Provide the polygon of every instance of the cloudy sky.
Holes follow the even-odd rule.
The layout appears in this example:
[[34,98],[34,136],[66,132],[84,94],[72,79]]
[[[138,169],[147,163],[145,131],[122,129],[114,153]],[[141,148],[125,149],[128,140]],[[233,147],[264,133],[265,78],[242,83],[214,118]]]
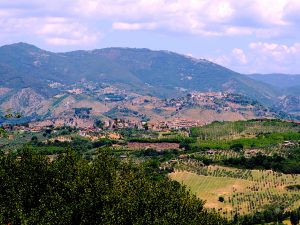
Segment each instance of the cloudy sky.
[[50,0],[0,0],[0,46],[17,42],[28,42],[44,49],[58,52],[79,49],[91,49],[109,47],[140,47],[158,50],[169,50],[199,58],[205,58],[213,61],[242,73],[271,73],[275,72],[286,73],[300,73],[300,0],[294,0]]

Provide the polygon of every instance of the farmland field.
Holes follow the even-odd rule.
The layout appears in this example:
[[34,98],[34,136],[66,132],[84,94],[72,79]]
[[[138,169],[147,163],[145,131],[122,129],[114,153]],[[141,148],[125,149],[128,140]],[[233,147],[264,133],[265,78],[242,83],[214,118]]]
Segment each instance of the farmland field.
[[[279,204],[285,207],[285,210],[292,210],[300,206],[300,191],[295,190],[291,191],[286,188],[288,186],[300,184],[300,175],[290,175],[278,173],[268,170],[243,170],[218,166],[198,167],[194,164],[190,162],[181,163],[177,170],[173,173],[168,174],[170,178],[186,185],[198,197],[206,201],[205,207],[214,209],[228,218],[232,219],[235,214],[244,215],[262,210],[265,206],[273,204],[274,205]],[[223,202],[220,201],[219,197],[225,198]]]

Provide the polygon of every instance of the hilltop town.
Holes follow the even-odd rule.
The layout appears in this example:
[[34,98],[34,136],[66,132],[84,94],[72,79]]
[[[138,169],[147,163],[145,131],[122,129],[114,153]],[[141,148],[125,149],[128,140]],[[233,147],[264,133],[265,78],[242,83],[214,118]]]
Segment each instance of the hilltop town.
[[[20,112],[19,119],[14,118],[14,113],[8,111],[3,115],[2,124],[4,127],[11,127],[12,130],[24,131],[39,132],[48,128],[63,127],[70,127],[78,129],[82,135],[90,135],[105,130],[111,131],[126,128],[147,129],[155,131],[163,131],[178,130],[208,124],[214,121],[231,121],[252,119],[259,118],[274,118],[278,115],[256,101],[242,95],[225,92],[198,92],[194,91],[175,98],[165,99],[139,94],[122,90],[116,86],[94,83],[83,80],[69,87],[56,82],[49,83],[49,86],[58,92],[51,101],[47,101],[43,100],[33,107],[41,107],[36,111],[42,113],[33,117],[29,111],[23,113],[20,105],[17,101],[13,102],[11,111]],[[50,109],[43,113],[43,104],[51,105]],[[32,94],[32,90],[23,90],[22,95]],[[32,119],[25,121],[27,117]]]

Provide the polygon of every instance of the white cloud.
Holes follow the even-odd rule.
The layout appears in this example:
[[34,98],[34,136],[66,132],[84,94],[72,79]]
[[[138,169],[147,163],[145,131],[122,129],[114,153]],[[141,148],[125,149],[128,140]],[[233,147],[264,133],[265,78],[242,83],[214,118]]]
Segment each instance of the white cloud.
[[0,18],[0,26],[1,32],[0,36],[3,35],[10,35],[18,33],[22,30],[23,32],[21,33],[27,33],[32,31],[32,25],[37,23],[37,19],[33,17],[34,18],[27,17],[29,18],[13,18],[15,17],[7,18],[4,17]]
[[235,58],[240,64],[244,65],[248,63],[248,61],[247,57],[242,49],[236,48],[232,50],[233,57],[235,57]]
[[101,34],[98,32],[94,32],[90,30],[85,26],[79,23],[70,20],[65,18],[47,18],[46,19],[37,32],[40,36],[44,37],[45,42],[52,45],[91,45],[95,43],[100,38]]
[[[16,19],[20,19],[19,23],[22,24],[21,20],[26,20],[30,17],[40,20],[37,22],[32,22],[31,32],[33,35],[43,22],[46,27],[48,22],[46,18],[53,17],[62,17],[80,25],[87,27],[85,32],[90,32],[91,36],[96,36],[100,31],[95,24],[100,23],[104,21],[111,24],[112,29],[119,30],[157,30],[167,32],[176,32],[194,35],[211,36],[219,36],[223,35],[232,36],[238,35],[243,36],[255,35],[261,38],[268,38],[286,34],[288,29],[289,35],[297,30],[298,23],[300,20],[299,12],[300,6],[300,1],[296,0],[245,0],[241,1],[231,0],[119,0],[110,1],[104,0],[52,0],[51,2],[44,0],[28,0],[25,2],[21,0],[2,0],[0,3],[0,18],[6,20],[15,19],[14,26],[8,30],[18,27]],[[5,27],[4,31],[9,29]]]
[[24,1],[18,0],[13,1],[3,0],[0,3],[0,30],[1,28],[0,40],[17,40],[22,41],[30,39],[35,39],[42,40],[44,43],[52,45],[66,45],[91,46],[101,38],[100,31],[89,26],[89,22],[81,20],[81,17],[75,17],[71,10],[72,2],[66,0],[49,2],[45,0],[29,0],[24,3]]
[[212,60],[215,62],[233,69],[240,72],[245,73],[273,73],[277,72],[286,73],[299,73],[298,67],[294,67],[296,66],[300,60],[300,43],[295,43],[291,45],[285,45],[274,43],[258,42],[254,42],[249,44],[248,48],[243,50],[238,48],[233,49],[230,53],[223,55]]
[[148,30],[152,30],[156,28],[157,26],[157,24],[153,23],[126,23],[120,22],[116,22],[112,24],[112,28],[118,30],[139,30],[143,29]]
[[[141,24],[156,24],[155,28],[168,30],[174,32],[179,32],[200,35],[257,35],[261,37],[268,37],[278,35],[280,30],[291,23],[291,19],[285,16],[290,5],[300,5],[296,0],[245,0],[241,1],[231,0],[179,0],[175,1],[171,0],[118,0],[112,1],[98,0],[78,0],[73,8],[73,12],[88,17],[95,17],[112,21],[114,29],[119,29],[123,30],[128,28],[133,30],[142,29],[148,30],[149,26],[144,26]],[[270,32],[275,29],[277,32]]]

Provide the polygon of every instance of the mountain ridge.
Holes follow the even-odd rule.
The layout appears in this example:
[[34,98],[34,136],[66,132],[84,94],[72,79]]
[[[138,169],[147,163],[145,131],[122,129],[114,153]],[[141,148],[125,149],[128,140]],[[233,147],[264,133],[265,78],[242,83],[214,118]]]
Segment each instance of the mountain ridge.
[[3,46],[0,49],[0,73],[4,79],[0,82],[0,86],[18,88],[25,88],[30,86],[38,90],[42,89],[47,92],[50,88],[46,88],[50,81],[66,84],[76,83],[82,79],[112,83],[117,83],[121,86],[130,86],[136,91],[140,93],[151,94],[161,97],[168,97],[181,94],[177,90],[216,91],[227,91],[242,94],[247,94],[252,97],[266,103],[270,103],[278,95],[277,91],[270,86],[260,82],[255,81],[229,69],[204,59],[197,59],[169,51],[153,51],[149,49],[127,48],[120,48],[116,47],[112,48],[97,49],[88,51],[82,50],[60,53],[53,53],[25,43],[20,43],[16,44]]

